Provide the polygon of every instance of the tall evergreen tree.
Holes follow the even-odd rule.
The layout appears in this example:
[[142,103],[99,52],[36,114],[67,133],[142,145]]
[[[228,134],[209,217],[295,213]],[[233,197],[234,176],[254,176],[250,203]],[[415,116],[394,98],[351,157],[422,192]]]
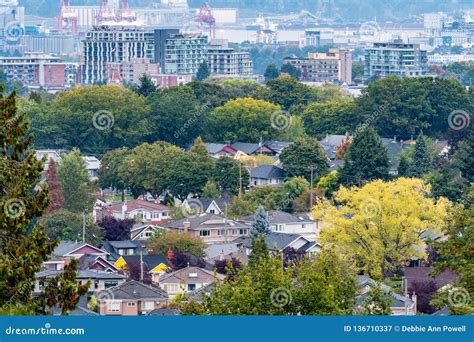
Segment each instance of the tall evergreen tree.
[[474,182],[474,130],[471,130],[470,134],[462,141],[459,143],[459,147],[454,155],[453,159],[456,165],[460,170],[462,176],[470,182]]
[[408,176],[409,172],[410,163],[408,158],[406,155],[402,155],[399,162],[398,169],[398,175],[402,177],[404,177]]
[[429,172],[432,168],[432,162],[426,143],[425,137],[420,133],[416,141],[413,153],[413,160],[410,165],[408,172],[408,176],[416,178],[421,178]]
[[76,272],[79,262],[78,260],[73,258],[69,264],[65,265],[63,272],[48,280],[47,285],[41,294],[37,297],[38,305],[36,311],[43,315],[53,315],[52,308],[57,307],[61,309],[61,315],[68,315],[69,311],[74,310],[79,302],[80,296],[86,295],[88,288],[91,286],[90,281],[84,284],[78,286],[77,283],[77,272]]
[[42,263],[47,260],[49,254],[53,251],[55,244],[50,243],[42,225],[37,225],[37,218],[41,216],[48,205],[48,196],[47,189],[36,186],[40,180],[43,167],[43,163],[37,160],[34,152],[31,148],[32,136],[26,136],[29,126],[24,114],[17,113],[15,92],[6,97],[2,96],[4,88],[1,84],[0,89],[0,187],[1,191],[0,196],[0,308],[17,305],[28,306],[32,305],[31,296],[36,272],[40,271]]
[[57,210],[63,207],[64,203],[64,197],[60,182],[57,171],[56,162],[52,159],[50,159],[48,165],[48,169],[46,173],[46,182],[48,185],[48,193],[50,201],[49,205],[46,210],[47,215],[48,214]]
[[199,81],[201,81],[207,79],[210,75],[210,74],[207,62],[202,62],[199,66],[196,76],[196,80]]
[[200,193],[208,181],[212,178],[214,170],[213,169],[214,163],[207,150],[200,136],[195,139],[194,146],[190,149],[189,153],[191,164],[189,168],[193,175],[190,179],[191,182],[190,187],[191,192],[196,193]]
[[251,242],[251,252],[249,256],[248,264],[250,268],[254,268],[256,266],[264,260],[268,260],[268,259],[270,255],[267,248],[265,237],[264,235],[259,235],[261,236],[253,236]]
[[155,93],[157,89],[157,88],[149,76],[145,74],[144,74],[140,77],[139,82],[139,84],[135,89],[136,92],[141,95],[147,97]]
[[369,127],[361,127],[356,133],[344,159],[344,165],[340,172],[340,179],[343,184],[361,184],[362,182],[377,179],[384,179],[388,178],[389,162],[387,151],[379,137],[373,128]]
[[58,170],[60,180],[64,195],[64,208],[70,211],[78,213],[91,210],[94,202],[94,198],[92,195],[92,186],[88,172],[87,173],[85,162],[79,150],[74,148],[73,151],[63,157],[59,165]]
[[254,237],[264,236],[269,234],[270,232],[270,228],[268,220],[267,215],[263,207],[263,206],[260,205],[255,215],[255,221],[252,225],[251,231],[251,235]]

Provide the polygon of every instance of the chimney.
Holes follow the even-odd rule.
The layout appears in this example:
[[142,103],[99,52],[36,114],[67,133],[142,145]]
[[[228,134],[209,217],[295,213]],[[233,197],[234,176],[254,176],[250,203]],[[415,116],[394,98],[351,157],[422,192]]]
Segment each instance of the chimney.
[[415,292],[414,291],[411,299],[413,300],[414,304],[414,312],[416,315],[417,311],[417,296]]
[[394,135],[392,143],[396,143],[397,142],[396,135]]
[[126,219],[127,206],[126,202],[123,202],[122,205],[122,218],[123,220]]
[[191,223],[187,220],[183,222],[183,226],[185,234],[186,232],[187,234],[191,225]]

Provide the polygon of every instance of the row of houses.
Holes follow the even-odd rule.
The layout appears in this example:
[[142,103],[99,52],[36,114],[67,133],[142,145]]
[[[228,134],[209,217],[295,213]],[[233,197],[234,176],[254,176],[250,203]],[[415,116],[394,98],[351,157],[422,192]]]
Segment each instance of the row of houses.
[[[179,311],[166,309],[171,300],[179,294],[200,301],[213,290],[216,283],[222,281],[223,276],[212,269],[213,261],[236,258],[246,265],[251,246],[248,237],[231,244],[211,245],[207,250],[206,264],[204,267],[188,266],[172,272],[169,260],[163,256],[154,254],[136,255],[120,255],[119,249],[130,248],[136,253],[142,246],[124,241],[108,242],[99,248],[83,243],[64,241],[56,248],[49,261],[44,263],[43,270],[36,274],[35,295],[42,291],[48,280],[62,271],[73,257],[79,260],[79,267],[77,279],[79,284],[84,284],[89,281],[91,285],[87,294],[73,314],[88,315],[156,315],[179,314]],[[270,233],[267,237],[267,246],[270,252],[280,251],[289,248],[309,253],[316,252],[320,245],[294,234]],[[386,285],[381,286],[390,300],[391,309],[394,315],[416,315],[417,295],[408,296],[395,293]],[[367,277],[360,274],[357,278],[357,303],[361,306],[369,292],[378,283]],[[134,264],[154,275],[151,285],[128,278],[126,265],[131,268]],[[430,280],[431,267],[406,269],[406,278],[407,286],[423,277]],[[454,282],[456,278],[454,274],[441,274],[436,281],[437,288],[443,288]],[[86,305],[92,296],[98,299],[97,306],[93,312]]]

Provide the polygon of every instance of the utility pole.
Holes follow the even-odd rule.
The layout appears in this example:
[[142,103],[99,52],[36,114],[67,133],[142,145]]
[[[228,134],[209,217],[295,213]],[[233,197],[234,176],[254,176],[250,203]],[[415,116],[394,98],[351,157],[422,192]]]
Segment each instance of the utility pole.
[[313,163],[310,167],[310,173],[311,171],[310,180],[310,211],[313,206],[313,196],[314,178],[314,167]]
[[225,226],[224,227],[225,243],[227,243],[227,205],[226,204],[225,209],[224,214],[225,212],[224,221]]
[[85,236],[86,224],[85,220],[86,222],[85,212],[82,213],[83,217],[83,221],[82,232],[82,238],[84,244],[85,242]]
[[239,198],[242,194],[242,164],[240,160],[238,161],[239,165]]
[[142,255],[143,257],[143,253],[140,249],[140,280],[143,282],[144,275],[142,274],[144,273],[143,266],[143,262]]

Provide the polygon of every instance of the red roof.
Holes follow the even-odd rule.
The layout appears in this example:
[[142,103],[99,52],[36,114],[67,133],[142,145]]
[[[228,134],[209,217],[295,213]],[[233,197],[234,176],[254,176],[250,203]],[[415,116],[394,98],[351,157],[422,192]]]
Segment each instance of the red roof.
[[[166,206],[161,204],[148,201],[144,200],[136,199],[135,200],[127,201],[125,202],[127,206],[127,212],[133,211],[139,209],[141,209],[151,211],[167,211],[170,209]],[[112,204],[113,211],[116,211],[121,212],[122,210],[122,203],[120,202]]]

